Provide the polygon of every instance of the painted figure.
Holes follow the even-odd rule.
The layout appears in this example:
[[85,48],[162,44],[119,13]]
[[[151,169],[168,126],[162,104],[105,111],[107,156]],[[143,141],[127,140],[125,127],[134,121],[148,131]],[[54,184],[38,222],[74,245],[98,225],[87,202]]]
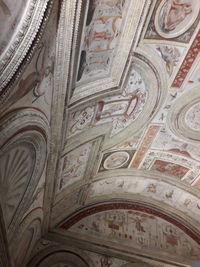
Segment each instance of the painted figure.
[[166,69],[169,75],[171,76],[172,73],[174,68],[179,60],[180,56],[180,54],[179,50],[175,47],[163,46],[159,46],[157,49],[160,53],[162,57],[166,64]]
[[107,70],[111,60],[113,50],[116,46],[116,42],[120,33],[120,30],[122,18],[122,12],[125,1],[119,0],[94,0],[89,2],[88,12],[86,21],[85,34],[83,42],[82,47],[78,72],[77,77],[77,81],[81,80],[82,76],[90,76],[95,73],[97,74]]
[[192,12],[192,5],[191,1],[187,0],[168,0],[163,11],[163,18],[162,16],[163,23],[163,27],[165,31],[171,31],[175,29],[186,17],[186,16]]

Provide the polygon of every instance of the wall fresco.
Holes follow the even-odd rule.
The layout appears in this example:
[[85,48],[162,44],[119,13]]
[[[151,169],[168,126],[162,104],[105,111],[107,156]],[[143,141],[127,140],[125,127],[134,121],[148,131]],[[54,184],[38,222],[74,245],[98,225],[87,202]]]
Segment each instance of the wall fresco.
[[163,173],[170,174],[178,178],[182,178],[186,183],[192,184],[197,178],[199,174],[199,162],[191,159],[186,156],[188,155],[172,153],[177,151],[173,151],[169,152],[165,151],[149,150],[146,155],[141,165],[142,170],[143,169],[150,169],[153,167],[154,170],[157,170]]
[[88,195],[88,200],[98,197],[106,196],[110,198],[113,194],[121,196],[127,195],[129,197],[131,196],[133,200],[136,197],[139,196],[143,199],[146,198],[150,200],[148,201],[154,200],[159,201],[162,208],[163,203],[168,205],[180,211],[184,214],[197,221],[199,221],[199,215],[200,203],[199,198],[181,189],[176,185],[169,184],[163,181],[158,180],[162,177],[158,175],[156,179],[153,179],[143,175],[142,176],[133,174],[125,175],[125,171],[123,169],[123,174],[120,172],[121,175],[117,174],[113,175],[109,178],[96,181],[91,185]]
[[130,167],[132,168],[136,168],[139,167],[140,164],[144,157],[146,153],[150,147],[156,135],[159,131],[160,130],[160,126],[158,125],[150,125],[138,148],[133,160]]
[[91,142],[86,144],[82,145],[66,154],[62,159],[63,163],[62,171],[59,189],[61,190],[65,187],[69,185],[82,179],[83,179],[87,164],[92,146]]
[[115,135],[120,132],[127,127],[138,118],[142,111],[144,107],[148,97],[148,87],[142,77],[139,71],[138,72],[133,66],[130,70],[130,73],[125,86],[122,93],[117,96],[113,96],[104,98],[96,103],[77,111],[71,112],[69,116],[69,122],[67,132],[68,137],[72,136],[83,131],[84,130],[97,125],[107,124],[105,123],[111,124],[110,135],[111,137]]
[[183,61],[181,66],[172,84],[172,87],[180,88],[182,85],[187,76],[188,73],[192,67],[193,64],[199,53],[200,49],[200,31],[199,31],[194,40],[184,60]]
[[200,246],[180,229],[176,226],[160,218],[153,215],[138,211],[117,209],[117,210],[102,211],[84,218],[70,227],[69,231],[77,234],[78,233],[84,234],[92,237],[101,236],[101,239],[130,246],[131,248],[140,249],[144,251],[150,251],[153,253],[162,253],[162,256],[171,252],[173,256],[194,259],[199,259]]
[[151,170],[155,170],[161,172],[165,174],[174,176],[178,178],[183,178],[189,170],[189,169],[183,166],[176,164],[172,162],[159,160],[155,160],[152,166],[151,165]]
[[126,168],[128,167],[133,156],[135,152],[134,150],[118,150],[120,151],[116,151],[108,152],[103,154],[102,159],[99,170],[100,171],[110,170],[115,169],[122,168]]
[[130,0],[105,0],[101,1],[97,0],[90,0],[89,3],[88,11],[84,33],[83,42],[81,46],[81,51],[80,60],[77,78],[77,81],[83,81],[91,77],[95,76],[100,76],[104,75],[108,73],[117,44],[120,37],[123,17],[126,13],[127,4]]
[[179,42],[188,43],[190,40],[198,24],[199,20],[199,6],[197,0],[190,1],[186,0],[160,0],[156,2],[155,6],[145,34],[145,39],[150,40],[173,40]]
[[160,36],[167,38],[173,38],[178,36],[187,31],[189,27],[193,24],[196,19],[198,15],[199,9],[198,1],[194,0],[190,1],[186,0],[168,0],[164,1],[161,1],[155,16],[155,27]]

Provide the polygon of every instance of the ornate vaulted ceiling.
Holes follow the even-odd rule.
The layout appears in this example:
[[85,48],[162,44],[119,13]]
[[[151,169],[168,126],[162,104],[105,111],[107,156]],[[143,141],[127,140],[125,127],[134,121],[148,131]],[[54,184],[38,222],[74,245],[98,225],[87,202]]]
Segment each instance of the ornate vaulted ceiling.
[[200,40],[200,0],[32,0],[26,1],[0,0],[0,159],[0,208],[1,215],[0,266],[96,267],[161,266],[188,266],[200,260],[200,92],[199,62]]

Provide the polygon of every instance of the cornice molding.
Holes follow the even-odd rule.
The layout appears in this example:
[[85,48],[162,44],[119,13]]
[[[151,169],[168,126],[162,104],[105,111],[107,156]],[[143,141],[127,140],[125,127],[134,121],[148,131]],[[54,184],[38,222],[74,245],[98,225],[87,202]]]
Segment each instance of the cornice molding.
[[31,0],[28,6],[27,11],[22,22],[20,24],[14,37],[11,41],[6,49],[1,56],[0,69],[0,103],[3,104],[7,99],[12,92],[12,88],[15,80],[20,76],[26,65],[30,60],[35,50],[37,44],[41,38],[43,31],[51,11],[53,0]]

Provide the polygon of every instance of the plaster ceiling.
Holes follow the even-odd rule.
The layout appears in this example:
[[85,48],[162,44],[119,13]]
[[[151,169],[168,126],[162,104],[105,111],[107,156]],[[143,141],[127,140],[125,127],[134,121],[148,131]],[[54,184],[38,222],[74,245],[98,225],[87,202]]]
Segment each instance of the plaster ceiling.
[[5,0],[0,2],[0,10],[2,23],[0,29],[1,64],[0,119],[0,197],[2,213],[1,230],[4,234],[4,241],[0,245],[6,253],[2,253],[2,262],[6,262],[7,266],[108,266],[189,266],[200,259],[200,120],[200,80],[199,71],[200,29],[199,16],[200,4],[198,0],[90,0],[85,1],[65,0],[61,1],[39,0],[13,2]]

